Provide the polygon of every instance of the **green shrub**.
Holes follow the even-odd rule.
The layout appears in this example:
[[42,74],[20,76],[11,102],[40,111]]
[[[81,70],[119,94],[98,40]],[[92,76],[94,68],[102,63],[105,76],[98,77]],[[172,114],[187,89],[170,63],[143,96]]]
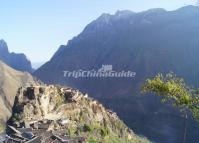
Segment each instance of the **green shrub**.
[[56,109],[63,104],[65,100],[64,95],[65,94],[60,93],[56,98],[56,103],[55,107]]
[[93,130],[92,126],[90,125],[84,124],[83,128],[84,132],[92,132]]
[[100,129],[101,136],[104,137],[108,135],[109,133],[109,129],[107,128],[104,128]]
[[77,131],[77,129],[75,128],[70,127],[69,129],[68,127],[68,134],[71,136],[75,136]]

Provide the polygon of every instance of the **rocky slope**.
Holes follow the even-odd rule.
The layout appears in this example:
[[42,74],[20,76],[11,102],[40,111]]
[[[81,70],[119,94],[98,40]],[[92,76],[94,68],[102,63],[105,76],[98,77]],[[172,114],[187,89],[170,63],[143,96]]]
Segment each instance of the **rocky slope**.
[[[155,75],[160,72],[166,73],[172,71],[186,79],[191,85],[195,86],[199,85],[198,75],[199,71],[199,47],[199,7],[191,6],[187,6],[174,11],[167,11],[163,9],[154,9],[138,13],[127,11],[118,11],[115,15],[104,14],[86,26],[82,33],[70,40],[66,46],[61,46],[52,59],[33,74],[47,83],[57,83],[74,87],[86,92],[93,96],[110,108],[114,109],[127,124],[137,132],[143,134],[156,142],[175,143],[182,142],[183,134],[183,120],[178,112],[168,106],[160,104],[158,97],[146,96],[140,96],[139,88],[145,79]],[[77,79],[73,78],[63,78],[63,71],[85,70],[100,69],[103,64],[109,64],[113,66],[113,70],[120,71],[125,70],[129,70],[137,73],[135,78],[131,79],[123,78],[81,78]],[[190,121],[188,125],[191,132],[188,136],[188,141],[193,143],[197,142],[199,128],[194,121]]]
[[[17,93],[19,87],[24,87],[36,84],[35,80],[33,78],[29,73],[17,71],[8,66],[2,62],[0,60],[0,106],[0,124],[3,123],[5,123],[11,115],[12,111],[13,110],[11,110],[14,103],[14,100]],[[1,129],[3,125],[0,125],[0,127]]]
[[5,63],[12,67],[13,68],[17,70],[24,71],[26,71],[30,73],[34,71],[33,70],[31,64],[31,63],[24,54],[20,53],[21,54],[15,53],[10,53],[8,49],[7,43],[3,40],[1,38],[0,43],[0,60],[1,60]]
[[[86,138],[87,142],[92,142],[96,143],[100,142],[107,143],[139,143],[150,142],[136,135],[121,121],[115,113],[111,111],[106,109],[98,102],[88,97],[88,95],[82,93],[77,90],[65,87],[55,86],[49,85],[51,86],[32,86],[27,88],[23,88],[19,89],[15,102],[13,109],[13,114],[11,118],[8,123],[18,128],[23,127],[34,122],[46,120],[53,121],[47,130],[59,131],[60,130],[67,130],[67,133],[71,136],[82,136]],[[62,120],[68,125],[63,127],[56,122]]]

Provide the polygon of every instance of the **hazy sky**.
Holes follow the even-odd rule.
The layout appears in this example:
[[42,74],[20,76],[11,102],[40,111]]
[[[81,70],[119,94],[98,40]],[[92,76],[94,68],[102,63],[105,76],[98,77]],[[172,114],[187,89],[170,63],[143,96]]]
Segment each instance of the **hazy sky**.
[[168,10],[173,10],[186,5],[194,4],[198,0],[0,0],[0,39],[3,38],[7,43],[9,47],[10,51],[15,52],[25,53],[29,59],[33,62],[44,62],[50,59],[51,57],[61,44],[67,44],[67,41],[81,32],[86,25],[93,20],[103,13],[109,13],[113,14],[118,10],[124,10],[128,9],[136,12],[149,9],[150,8],[164,8]]

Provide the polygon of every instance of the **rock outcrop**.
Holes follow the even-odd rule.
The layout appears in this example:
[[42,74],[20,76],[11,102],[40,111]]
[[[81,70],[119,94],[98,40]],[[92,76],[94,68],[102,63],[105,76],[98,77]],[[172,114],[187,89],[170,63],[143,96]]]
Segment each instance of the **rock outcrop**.
[[20,88],[16,97],[15,102],[13,109],[13,114],[11,118],[8,123],[13,126],[17,128],[22,128],[28,125],[36,123],[42,121],[51,121],[49,125],[47,130],[57,131],[66,130],[69,136],[83,136],[87,141],[91,141],[110,143],[114,142],[123,143],[137,143],[148,142],[147,140],[136,135],[121,121],[115,113],[111,111],[104,108],[99,102],[92,99],[86,94],[84,94],[77,90],[71,88],[58,86],[48,85],[50,86],[33,86],[26,88]]

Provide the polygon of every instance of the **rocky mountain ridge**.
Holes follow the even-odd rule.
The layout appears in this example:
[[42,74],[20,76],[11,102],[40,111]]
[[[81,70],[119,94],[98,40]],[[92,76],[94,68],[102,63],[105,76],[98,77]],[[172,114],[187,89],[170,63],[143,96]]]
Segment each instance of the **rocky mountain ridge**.
[[15,69],[21,71],[25,71],[31,73],[33,72],[33,68],[32,68],[30,60],[24,55],[26,54],[20,53],[16,53],[12,52],[10,53],[6,42],[2,39],[0,41],[0,60],[2,60],[2,61],[10,66]]

